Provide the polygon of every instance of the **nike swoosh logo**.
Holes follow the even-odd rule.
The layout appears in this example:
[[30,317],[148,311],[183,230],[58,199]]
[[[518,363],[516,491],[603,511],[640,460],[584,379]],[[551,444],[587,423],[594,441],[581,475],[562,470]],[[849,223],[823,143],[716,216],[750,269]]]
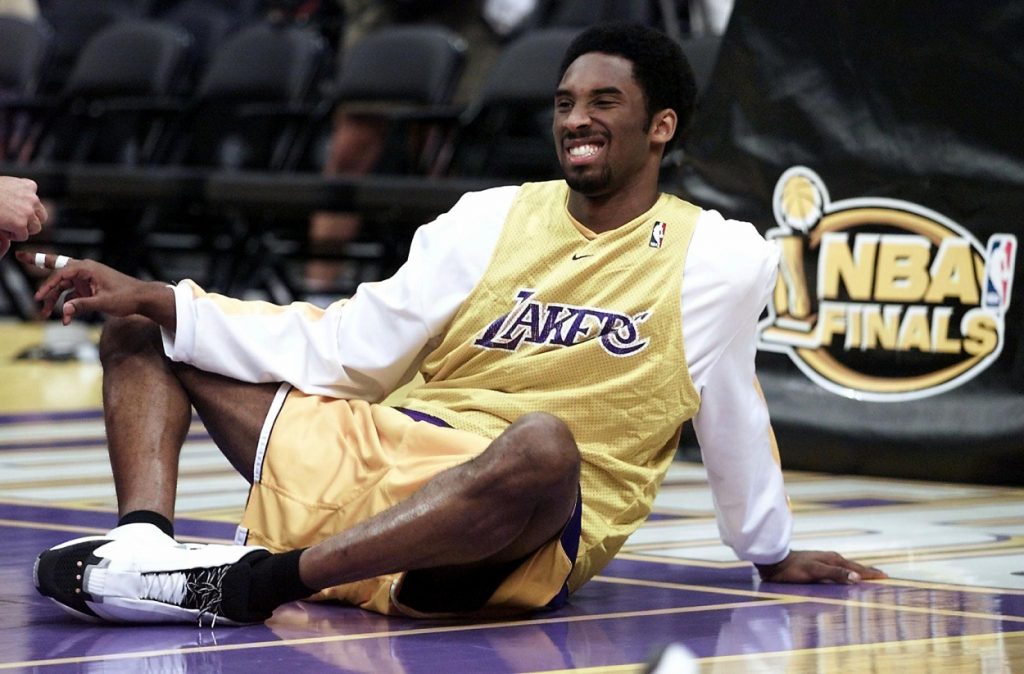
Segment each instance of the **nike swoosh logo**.
[[572,259],[573,261],[589,257],[593,257],[593,254],[589,254],[581,255],[573,254]]

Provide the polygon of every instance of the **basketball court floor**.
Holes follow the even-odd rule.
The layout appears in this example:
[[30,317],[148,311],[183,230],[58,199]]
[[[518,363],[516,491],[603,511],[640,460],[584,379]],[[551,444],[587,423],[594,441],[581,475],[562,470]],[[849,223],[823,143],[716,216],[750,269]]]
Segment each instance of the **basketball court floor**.
[[[833,549],[886,570],[891,579],[852,586],[763,584],[718,541],[710,496],[700,464],[675,463],[657,500],[655,515],[630,539],[620,556],[561,610],[512,621],[477,623],[386,618],[346,607],[298,602],[279,609],[265,625],[246,627],[122,627],[78,623],[36,593],[31,580],[32,562],[39,551],[69,538],[106,531],[114,524],[115,501],[106,458],[100,403],[100,373],[86,345],[75,354],[85,361],[51,362],[15,359],[42,343],[74,342],[59,327],[0,322],[0,670],[27,672],[355,672],[367,674],[561,672],[611,673],[642,672],[651,655],[671,643],[680,645],[671,672],[951,672],[1006,673],[1024,669],[1024,489],[788,472],[787,479],[796,519],[795,545],[809,549]],[[234,474],[197,421],[184,448],[177,527],[180,539],[229,542],[247,490],[243,479]]]

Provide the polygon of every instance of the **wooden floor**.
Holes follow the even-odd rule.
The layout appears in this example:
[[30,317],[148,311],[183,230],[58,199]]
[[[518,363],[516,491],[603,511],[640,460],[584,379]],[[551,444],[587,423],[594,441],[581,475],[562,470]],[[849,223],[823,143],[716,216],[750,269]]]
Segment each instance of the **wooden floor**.
[[[885,569],[892,579],[853,587],[762,584],[718,542],[710,496],[700,464],[676,462],[656,502],[655,515],[632,537],[616,560],[562,609],[523,620],[480,624],[386,618],[335,605],[296,603],[279,609],[266,625],[238,628],[96,626],[75,622],[33,590],[31,563],[40,550],[76,536],[106,531],[114,521],[115,501],[106,458],[100,399],[100,371],[89,345],[96,331],[73,335],[53,327],[0,322],[0,615],[0,670],[43,672],[323,672],[400,673],[641,672],[654,652],[675,643],[683,654],[673,672],[976,672],[985,674],[1024,671],[1024,489],[917,482],[787,472],[796,519],[796,544],[803,548],[832,548]],[[177,530],[188,540],[229,540],[245,497],[245,482],[235,474],[196,422],[183,454]],[[77,344],[84,361],[54,362],[15,359],[25,351],[39,352],[41,343],[54,352]]]

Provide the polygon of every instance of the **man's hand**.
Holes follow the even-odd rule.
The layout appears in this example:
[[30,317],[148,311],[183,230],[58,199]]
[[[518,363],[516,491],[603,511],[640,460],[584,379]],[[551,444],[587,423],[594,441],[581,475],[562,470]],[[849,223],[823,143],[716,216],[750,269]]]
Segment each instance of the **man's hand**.
[[23,264],[39,266],[55,271],[36,291],[35,299],[43,303],[40,315],[45,318],[51,314],[61,295],[70,290],[62,309],[62,322],[67,326],[75,316],[89,312],[99,312],[113,316],[144,315],[172,332],[176,327],[174,293],[165,283],[143,281],[121,273],[103,264],[90,260],[76,260],[50,254],[37,254],[19,251],[16,256]]
[[0,176],[0,258],[10,249],[11,241],[24,241],[30,236],[38,233],[47,220],[47,213],[37,194],[37,184],[31,180],[4,176]]
[[884,572],[872,567],[867,567],[846,559],[836,552],[814,551],[792,551],[782,560],[774,564],[756,565],[763,582],[810,583],[831,582],[841,584],[854,584],[864,580],[884,579],[888,577]]

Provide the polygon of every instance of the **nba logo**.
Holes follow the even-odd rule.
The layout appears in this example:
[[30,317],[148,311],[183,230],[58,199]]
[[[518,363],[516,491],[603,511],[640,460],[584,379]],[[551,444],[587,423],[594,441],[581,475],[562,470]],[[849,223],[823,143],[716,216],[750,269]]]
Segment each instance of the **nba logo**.
[[653,248],[661,248],[665,234],[666,224],[660,221],[656,221],[653,226],[649,242],[649,246]]
[[989,238],[987,245],[987,256],[985,268],[985,282],[982,306],[1003,313],[1009,305],[1013,280],[1017,247],[1016,236],[1009,234],[995,234]]

